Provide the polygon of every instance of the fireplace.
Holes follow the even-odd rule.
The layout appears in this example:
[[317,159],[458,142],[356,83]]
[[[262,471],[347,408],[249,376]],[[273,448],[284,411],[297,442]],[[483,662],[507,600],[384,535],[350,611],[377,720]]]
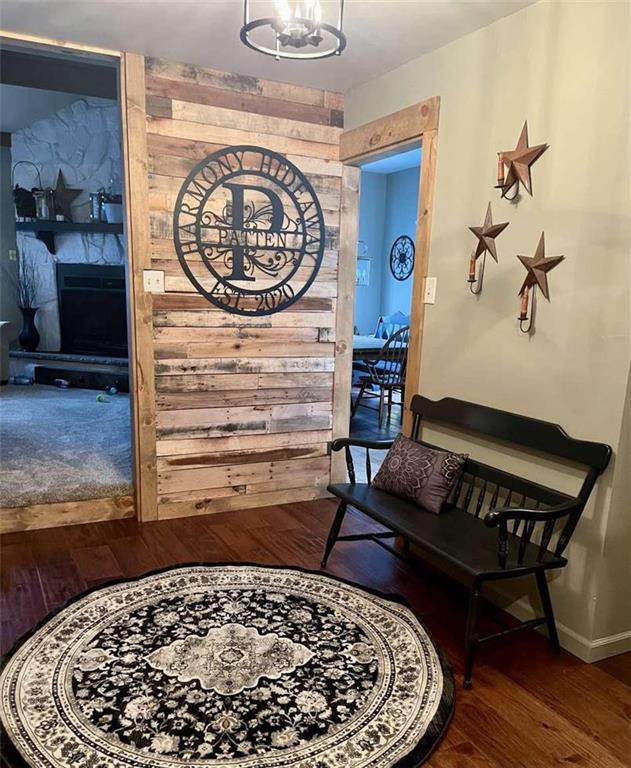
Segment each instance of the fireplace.
[[61,353],[80,354],[114,357],[128,357],[125,268],[121,266],[58,263],[56,269],[61,335]]

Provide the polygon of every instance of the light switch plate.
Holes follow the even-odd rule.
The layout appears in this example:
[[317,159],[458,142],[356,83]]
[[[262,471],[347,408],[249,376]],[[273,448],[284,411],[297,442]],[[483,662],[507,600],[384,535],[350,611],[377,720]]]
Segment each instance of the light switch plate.
[[426,277],[424,283],[424,304],[435,304],[436,300],[437,278],[435,277]]
[[160,270],[143,270],[143,284],[145,292],[156,293],[164,293],[165,287],[165,281],[164,272]]

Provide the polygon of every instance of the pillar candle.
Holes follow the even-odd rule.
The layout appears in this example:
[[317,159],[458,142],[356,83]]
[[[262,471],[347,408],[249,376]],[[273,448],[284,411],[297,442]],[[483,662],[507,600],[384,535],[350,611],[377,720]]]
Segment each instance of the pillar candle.
[[520,315],[519,318],[521,320],[527,320],[528,316],[529,288],[526,286],[523,291],[521,295]]
[[498,153],[498,158],[497,181],[497,186],[504,186],[505,181],[504,172],[504,164],[501,153]]

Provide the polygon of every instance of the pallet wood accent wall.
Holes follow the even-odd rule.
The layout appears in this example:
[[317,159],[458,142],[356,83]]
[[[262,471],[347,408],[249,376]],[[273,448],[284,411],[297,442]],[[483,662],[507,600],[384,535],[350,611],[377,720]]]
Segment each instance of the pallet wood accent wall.
[[[150,267],[165,273],[165,294],[152,294],[152,337],[154,368],[158,519],[317,498],[325,494],[332,462],[328,450],[333,421],[333,385],[336,357],[339,234],[343,167],[339,159],[339,141],[343,119],[343,101],[340,94],[256,79],[155,59],[145,59],[147,165]],[[181,269],[173,243],[173,209],[178,191],[194,165],[217,149],[236,144],[256,145],[284,154],[309,178],[323,207],[326,229],[326,248],[320,273],[304,297],[285,311],[262,317],[242,317],[218,309],[197,292]]]

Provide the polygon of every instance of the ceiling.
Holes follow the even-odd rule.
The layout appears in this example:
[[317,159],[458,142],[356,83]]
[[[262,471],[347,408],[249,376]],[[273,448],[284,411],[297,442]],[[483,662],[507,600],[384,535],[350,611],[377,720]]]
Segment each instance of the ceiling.
[[[531,4],[535,0],[346,0],[344,30],[348,39],[348,47],[341,56],[313,62],[276,61],[248,49],[238,40],[243,12],[242,0],[64,0],[2,0],[2,25],[4,29],[151,55],[248,75],[343,91],[398,67],[404,63]],[[335,6],[334,0],[322,0],[324,19],[328,19]],[[252,0],[254,7],[269,11],[270,0]]]
[[366,171],[381,174],[388,174],[412,168],[416,168],[420,166],[421,158],[421,148],[417,148],[402,152],[370,162],[361,165],[362,172]]
[[0,84],[0,132],[12,133],[31,124],[38,120],[51,115],[77,100],[78,95],[5,84]]

